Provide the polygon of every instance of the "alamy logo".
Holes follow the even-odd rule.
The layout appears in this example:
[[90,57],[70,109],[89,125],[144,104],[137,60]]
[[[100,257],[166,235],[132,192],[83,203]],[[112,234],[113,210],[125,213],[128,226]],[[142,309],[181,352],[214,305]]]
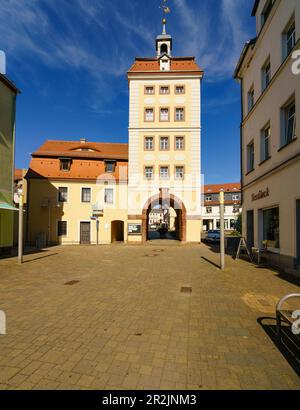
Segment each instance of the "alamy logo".
[[5,312],[0,310],[0,335],[6,335],[6,317]]
[[0,50],[0,74],[1,74],[5,75],[6,73],[6,56],[4,51]]
[[293,312],[292,317],[293,319],[297,319],[293,322],[292,329],[293,334],[298,335],[300,335],[300,310],[298,310]]
[[295,60],[292,65],[292,71],[294,75],[300,75],[300,50],[295,50],[292,55],[292,59]]

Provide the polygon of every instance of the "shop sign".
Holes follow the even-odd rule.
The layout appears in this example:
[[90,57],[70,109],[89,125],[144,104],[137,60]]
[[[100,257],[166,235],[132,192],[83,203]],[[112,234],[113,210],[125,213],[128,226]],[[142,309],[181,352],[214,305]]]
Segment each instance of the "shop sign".
[[261,190],[256,194],[252,194],[252,201],[256,201],[270,196],[269,188],[266,188],[266,190]]

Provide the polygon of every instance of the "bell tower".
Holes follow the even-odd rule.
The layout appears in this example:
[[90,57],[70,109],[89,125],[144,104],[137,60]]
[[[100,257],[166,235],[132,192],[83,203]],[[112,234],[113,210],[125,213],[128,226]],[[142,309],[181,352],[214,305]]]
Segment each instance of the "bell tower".
[[[135,232],[130,232],[129,242],[145,242],[158,232],[151,232],[150,214],[160,211],[164,218],[170,217],[170,221],[165,222],[174,239],[184,242],[201,242],[201,212],[201,82],[204,74],[194,57],[175,57],[172,52],[172,36],[167,33],[166,25],[167,23],[166,14],[171,13],[166,0],[160,5],[163,12],[162,33],[156,37],[156,55],[152,57],[137,57],[128,72],[129,92],[129,151],[128,174],[128,227],[136,227]],[[171,223],[173,217],[176,221]]]

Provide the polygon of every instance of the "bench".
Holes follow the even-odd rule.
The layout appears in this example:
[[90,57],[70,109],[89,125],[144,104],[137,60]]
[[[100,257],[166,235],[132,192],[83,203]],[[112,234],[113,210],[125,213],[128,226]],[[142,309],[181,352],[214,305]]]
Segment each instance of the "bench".
[[[300,298],[300,294],[296,293],[295,293],[284,296],[280,301],[279,301],[276,307],[276,330],[278,341],[281,341],[281,326],[282,322],[286,323],[290,326],[294,325],[292,324],[298,319],[293,317],[293,311],[284,309],[282,309],[283,306],[286,301],[293,298]],[[299,302],[299,311],[300,309],[300,300]]]

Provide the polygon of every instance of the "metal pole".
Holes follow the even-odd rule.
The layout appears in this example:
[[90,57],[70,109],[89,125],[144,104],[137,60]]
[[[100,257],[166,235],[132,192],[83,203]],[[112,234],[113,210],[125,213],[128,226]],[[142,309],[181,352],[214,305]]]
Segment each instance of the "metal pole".
[[18,263],[21,264],[23,263],[23,194],[20,194],[19,197],[19,222],[18,241]]
[[224,270],[225,268],[225,232],[224,213],[224,192],[223,189],[220,193],[220,266],[221,270]]
[[97,217],[96,222],[97,239],[97,245],[99,245],[99,220]]

